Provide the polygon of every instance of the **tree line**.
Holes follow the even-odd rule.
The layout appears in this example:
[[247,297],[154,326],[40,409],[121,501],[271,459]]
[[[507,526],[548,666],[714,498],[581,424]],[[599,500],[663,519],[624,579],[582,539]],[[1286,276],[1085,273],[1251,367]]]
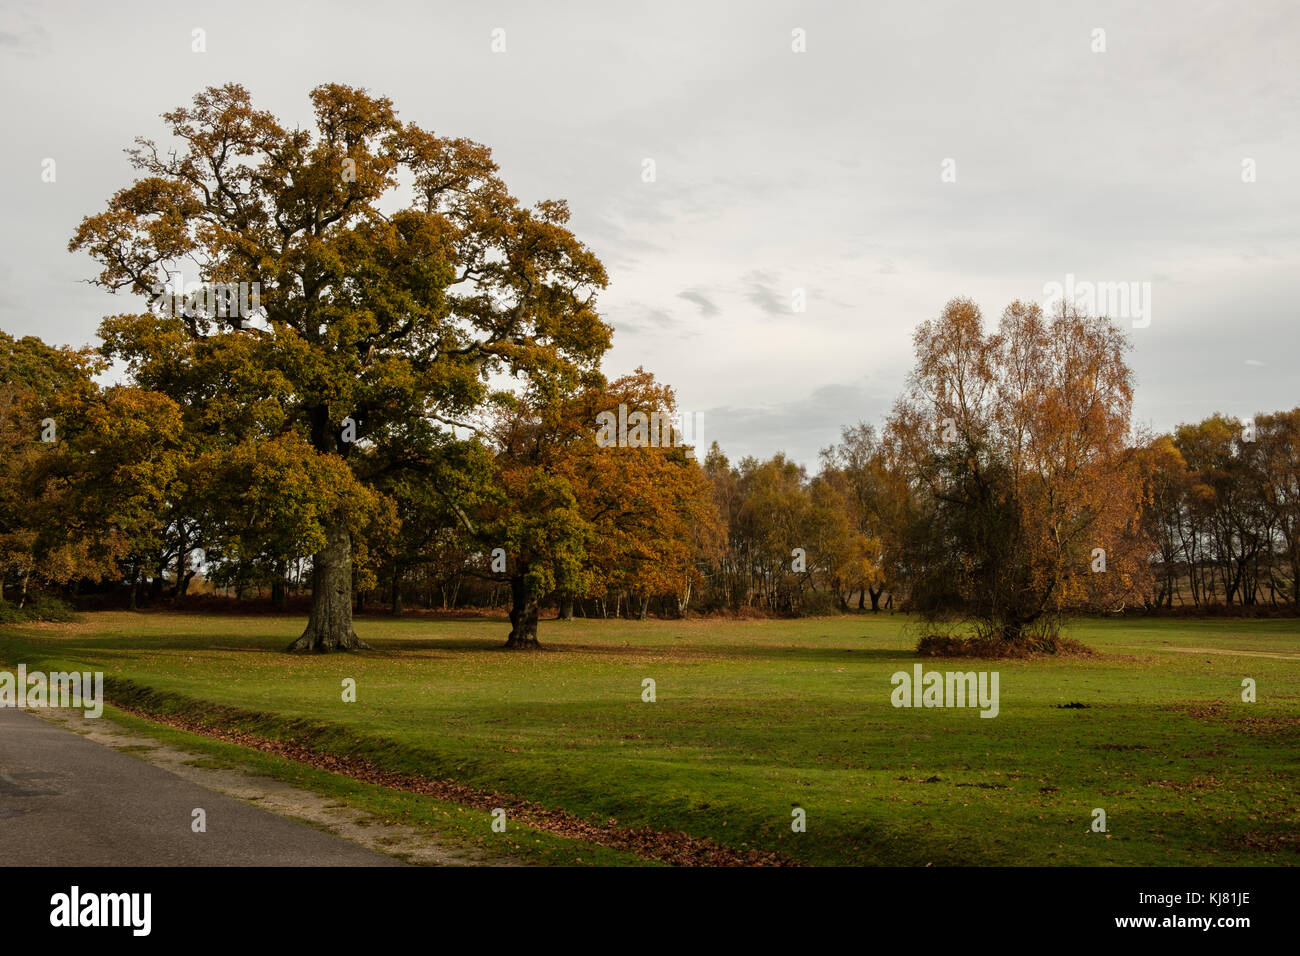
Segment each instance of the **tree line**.
[[[69,245],[99,263],[98,285],[146,299],[145,309],[104,318],[98,349],[67,349],[0,334],[0,605],[26,605],[35,592],[112,591],[127,605],[185,600],[196,577],[241,597],[264,591],[282,608],[297,590],[311,594],[307,625],[293,651],[362,648],[352,617],[361,602],[452,607],[503,603],[510,608],[510,647],[534,647],[543,606],[559,615],[637,616],[748,609],[783,614],[906,607],[940,629],[968,620],[984,640],[1051,643],[1064,613],[1187,604],[1297,605],[1297,414],[1261,415],[1247,428],[1220,415],[1155,438],[1134,438],[1126,337],[1106,318],[1013,302],[989,329],[975,303],[958,298],[915,332],[916,367],[884,424],[849,426],[812,471],[782,455],[730,462],[720,449],[643,441],[639,425],[611,445],[600,426],[624,407],[640,422],[674,421],[674,392],[643,369],[610,381],[599,370],[612,333],[595,306],[607,279],[601,262],[570,231],[564,202],[521,203],[508,192],[486,147],[400,121],[388,100],[331,83],[312,91],[315,131],[288,127],[255,106],[242,86],[212,87],[165,117],[175,148],[139,138],[129,157],[141,176],[81,223]],[[231,314],[231,297],[160,295],[181,267],[198,268],[199,287],[250,288],[255,314]],[[121,383],[99,384],[113,362]]]
[[[1300,608],[1300,409],[1239,422],[1219,414],[1133,446],[1082,417],[1060,432],[1031,437],[1067,404],[1090,415],[1107,406],[1059,397],[1031,413],[969,378],[947,390],[981,363],[968,353],[964,370],[943,320],[917,333],[925,348],[949,341],[946,359],[927,352],[917,371],[942,367],[946,384],[917,377],[881,431],[859,422],[822,452],[816,473],[782,455],[730,462],[715,442],[706,455],[684,447],[602,447],[594,438],[598,414],[619,404],[673,415],[673,394],[645,371],[578,390],[560,402],[535,395],[500,406],[483,434],[461,439],[430,426],[419,442],[386,448],[362,443],[346,467],[288,436],[219,449],[186,432],[185,413],[172,398],[135,384],[100,386],[101,356],[0,334],[3,463],[0,467],[0,600],[21,606],[36,592],[114,593],[125,606],[184,601],[195,575],[239,598],[264,593],[282,610],[293,593],[311,592],[313,555],[328,545],[330,508],[347,507],[352,558],[345,603],[383,602],[396,615],[412,605],[445,609],[507,605],[512,613],[512,641],[533,643],[543,604],[563,618],[674,616],[717,611],[802,614],[901,607],[940,620],[971,619],[1001,640],[1042,637],[1065,612],[1230,605]],[[947,319],[969,320],[977,310],[961,301],[949,305]],[[933,413],[926,395],[944,395]],[[1071,371],[1059,383],[1086,382]]]

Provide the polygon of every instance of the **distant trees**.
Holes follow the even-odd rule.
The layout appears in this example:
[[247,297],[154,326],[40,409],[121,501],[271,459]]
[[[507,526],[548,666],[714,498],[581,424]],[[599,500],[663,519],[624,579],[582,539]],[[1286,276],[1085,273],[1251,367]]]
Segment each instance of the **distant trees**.
[[470,557],[478,548],[471,516],[496,494],[493,458],[480,440],[462,440],[447,431],[425,423],[409,430],[403,445],[368,449],[356,467],[371,487],[391,501],[396,521],[391,527],[381,527],[364,539],[373,553],[376,566],[377,584],[387,589],[392,614],[403,614],[403,596],[409,587],[423,581],[427,591],[437,590],[443,607],[454,603],[460,571],[470,565]]
[[852,555],[852,569],[842,582],[849,593],[857,592],[859,610],[863,609],[869,596],[872,612],[878,611],[890,577],[888,569],[889,556],[898,552],[897,534],[900,528],[901,510],[905,505],[906,489],[889,461],[873,427],[864,423],[842,429],[841,443],[821,450],[822,468],[820,479],[836,489],[842,497],[845,513],[852,530],[847,552]]
[[705,471],[713,485],[714,500],[726,531],[726,543],[709,576],[711,605],[731,608],[756,607],[779,613],[815,613],[847,608],[849,598],[881,579],[878,539],[868,536],[844,474],[831,465],[810,480],[805,468],[779,454],[763,463],[749,456],[733,468],[715,442],[705,460]]
[[1152,557],[1156,583],[1149,600],[1155,607],[1260,604],[1300,606],[1300,407],[1296,410],[1260,415],[1245,423],[1217,413],[1198,423],[1181,425],[1170,435],[1158,437],[1144,448],[1149,464],[1150,507],[1146,519],[1155,547]]

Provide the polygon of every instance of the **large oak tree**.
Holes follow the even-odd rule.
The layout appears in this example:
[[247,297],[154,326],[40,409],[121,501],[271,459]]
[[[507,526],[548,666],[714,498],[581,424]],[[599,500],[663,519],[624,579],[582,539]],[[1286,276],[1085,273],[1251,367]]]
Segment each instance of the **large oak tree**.
[[[347,86],[326,84],[311,91],[315,130],[293,127],[254,107],[248,92],[238,84],[206,89],[188,106],[163,115],[175,145],[139,138],[128,156],[141,177],[114,195],[103,212],[84,219],[69,246],[89,253],[102,267],[95,281],[112,290],[154,298],[173,272],[204,284],[259,284],[259,314],[230,319],[204,303],[180,311],[157,308],[104,320],[105,354],[126,362],[137,383],[173,398],[185,411],[187,428],[203,434],[207,449],[225,449],[250,474],[269,449],[278,474],[310,473],[321,491],[312,502],[296,503],[295,515],[313,514],[321,529],[313,558],[312,607],[308,626],[292,649],[324,651],[362,646],[351,625],[352,561],[359,495],[348,480],[336,485],[326,477],[358,458],[357,448],[398,448],[431,423],[452,429],[486,401],[493,374],[563,382],[594,368],[609,344],[610,332],[595,311],[595,294],[607,282],[602,264],[568,229],[566,204],[548,200],[526,208],[508,192],[486,147],[465,139],[445,138],[398,118],[390,101]],[[288,459],[297,453],[329,459],[295,466]]]

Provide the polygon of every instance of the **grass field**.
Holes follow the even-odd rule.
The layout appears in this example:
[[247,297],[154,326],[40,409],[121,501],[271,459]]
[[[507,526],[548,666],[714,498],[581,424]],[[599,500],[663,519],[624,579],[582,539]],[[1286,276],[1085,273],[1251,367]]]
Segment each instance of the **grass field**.
[[[1024,661],[924,660],[926,670],[996,670],[1000,676],[1000,713],[981,719],[977,709],[892,707],[890,675],[913,667],[916,635],[903,616],[852,616],[784,621],[543,621],[541,653],[502,651],[506,625],[500,620],[361,619],[357,631],[376,648],[358,656],[294,657],[282,650],[303,629],[301,618],[111,613],[86,615],[79,623],[0,628],[0,665],[104,670],[110,697],[200,715],[216,704],[243,712],[240,727],[271,737],[312,732],[313,746],[364,756],[379,767],[506,792],[595,821],[690,833],[743,851],[759,847],[810,864],[1234,865],[1300,863],[1300,621],[1083,621],[1067,631],[1099,652],[1094,658]],[[418,798],[408,797],[392,811],[419,822]],[[1092,832],[1093,808],[1105,809],[1109,833]],[[1242,702],[1242,679],[1256,680],[1258,702]],[[806,832],[791,832],[792,809],[806,810]],[[342,702],[343,679],[357,681],[357,702]],[[656,681],[656,702],[642,702],[644,678]],[[620,862],[598,854],[587,862]]]

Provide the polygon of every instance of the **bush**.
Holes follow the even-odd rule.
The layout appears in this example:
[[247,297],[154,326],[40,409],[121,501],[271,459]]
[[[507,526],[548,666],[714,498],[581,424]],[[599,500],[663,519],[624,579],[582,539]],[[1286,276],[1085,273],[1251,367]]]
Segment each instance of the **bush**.
[[76,614],[72,607],[65,602],[55,597],[38,592],[30,595],[23,606],[7,601],[0,605],[0,624],[17,624],[35,622],[68,622],[76,619]]
[[843,613],[842,601],[839,595],[830,591],[809,591],[802,594],[802,599],[796,607],[795,616],[829,616]]
[[1079,641],[1056,634],[1027,636],[1024,640],[1012,642],[981,636],[967,636],[949,633],[930,633],[921,637],[916,648],[919,655],[925,657],[1023,658],[1045,655],[1074,656],[1092,656],[1094,652]]

